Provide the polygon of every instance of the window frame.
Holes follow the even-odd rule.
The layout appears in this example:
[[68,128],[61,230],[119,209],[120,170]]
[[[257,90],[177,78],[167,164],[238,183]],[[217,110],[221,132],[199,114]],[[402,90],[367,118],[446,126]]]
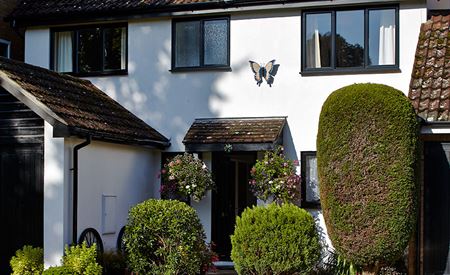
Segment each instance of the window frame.
[[5,39],[1,39],[0,37],[0,42],[1,44],[5,44],[7,47],[7,56],[4,57],[9,59],[11,56],[11,41]]
[[[172,24],[171,61],[171,72],[178,72],[201,71],[231,71],[230,62],[230,16],[226,15],[224,16],[204,17],[200,17],[178,18],[172,20]],[[180,22],[200,22],[199,45],[200,45],[199,54],[199,66],[179,67],[176,66],[176,25]],[[204,44],[205,40],[204,31],[204,21],[213,21],[215,20],[226,20],[227,24],[227,64],[223,65],[204,65]]]
[[[124,75],[128,75],[128,24],[125,22],[122,23],[106,24],[93,24],[78,26],[63,27],[59,27],[51,28],[50,33],[50,69],[55,71],[55,32],[72,32],[72,72],[60,72],[62,73],[80,77],[99,76]],[[99,42],[102,46],[102,50],[98,49],[101,53],[105,46],[105,34],[104,30],[112,28],[124,28],[126,33],[125,34],[126,45],[125,50],[125,69],[107,70],[104,69],[105,60],[105,56],[102,54],[100,54],[101,58],[101,65],[102,69],[101,71],[83,72],[79,72],[79,60],[78,56],[79,40],[79,32],[83,30],[92,29],[96,29],[99,28],[101,32],[100,37],[101,42]]]
[[[357,74],[380,73],[390,73],[401,72],[399,66],[399,61],[400,49],[399,45],[400,41],[399,36],[400,31],[399,20],[399,5],[379,5],[377,6],[370,6],[348,7],[337,8],[317,9],[306,9],[302,11],[301,17],[301,70],[300,74],[306,76],[338,74]],[[364,11],[364,66],[354,67],[336,67],[336,12],[345,11],[358,11],[356,10]],[[395,34],[395,64],[391,65],[368,65],[369,55],[369,12],[375,10],[383,10],[386,9],[393,9],[395,16],[394,20],[396,29]],[[330,67],[320,68],[307,68],[306,63],[306,16],[309,14],[320,14],[322,13],[331,13],[331,48]]]
[[307,191],[306,188],[306,171],[307,173],[306,165],[306,161],[307,157],[316,157],[317,159],[317,152],[315,151],[301,151],[300,154],[300,158],[301,164],[300,162],[301,178],[301,197],[300,204],[302,208],[317,209],[321,209],[320,199],[317,201],[307,201],[306,198]]

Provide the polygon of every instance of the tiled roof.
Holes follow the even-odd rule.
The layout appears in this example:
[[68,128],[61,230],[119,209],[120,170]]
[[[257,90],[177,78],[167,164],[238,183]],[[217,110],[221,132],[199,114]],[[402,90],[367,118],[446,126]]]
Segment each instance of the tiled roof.
[[262,118],[223,118],[201,119],[196,119],[188,131],[183,141],[184,144],[213,144],[217,143],[222,144],[251,143],[274,143],[279,139],[286,121],[285,117],[264,117]]
[[[14,12],[10,16],[17,20],[36,19],[49,20],[53,17],[59,17],[71,14],[71,18],[78,17],[86,19],[95,16],[136,14],[145,13],[175,11],[187,11],[207,9],[235,7],[243,6],[287,3],[294,2],[301,2],[306,0],[236,0],[232,1],[222,0],[125,0],[46,0],[22,0]],[[316,1],[325,1],[323,0],[313,0]]]
[[83,136],[90,135],[95,139],[124,143],[151,145],[162,147],[169,145],[168,139],[137,117],[96,87],[89,81],[58,73],[42,68],[0,57],[0,85],[17,97],[21,97],[35,108],[29,107],[40,115],[49,117],[50,123],[64,128],[68,135]]
[[450,11],[445,15],[433,16],[430,20],[422,24],[418,42],[409,93],[409,98],[413,105],[418,115],[427,121],[450,121],[450,26]]

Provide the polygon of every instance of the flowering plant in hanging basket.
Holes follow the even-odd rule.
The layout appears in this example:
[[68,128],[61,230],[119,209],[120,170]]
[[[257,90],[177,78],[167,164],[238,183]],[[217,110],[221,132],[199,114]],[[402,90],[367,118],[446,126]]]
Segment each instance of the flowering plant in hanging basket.
[[191,198],[197,202],[204,198],[208,190],[212,190],[214,187],[214,183],[212,179],[211,173],[203,161],[194,157],[194,155],[185,152],[183,155],[178,155],[166,163],[161,171],[162,179],[162,183],[160,192],[163,198],[177,199],[184,198]]
[[299,163],[285,158],[283,146],[279,146],[275,150],[266,152],[262,160],[258,160],[251,170],[251,179],[249,183],[252,191],[258,199],[266,202],[272,200],[280,204],[289,202],[293,203],[297,202],[300,196],[300,185],[301,179],[296,173],[296,167]]

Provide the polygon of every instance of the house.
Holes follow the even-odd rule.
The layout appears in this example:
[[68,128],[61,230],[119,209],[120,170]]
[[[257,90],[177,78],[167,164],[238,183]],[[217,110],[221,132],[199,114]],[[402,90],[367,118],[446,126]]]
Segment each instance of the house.
[[[289,158],[300,160],[303,185],[302,205],[310,210],[316,219],[325,241],[326,233],[319,204],[315,151],[318,122],[322,104],[332,91],[355,82],[383,83],[408,93],[420,25],[427,20],[426,0],[332,0],[203,0],[157,1],[37,0],[22,2],[9,18],[18,26],[26,28],[25,39],[25,62],[63,73],[85,78],[170,139],[171,145],[159,156],[162,162],[169,157],[185,151],[197,153],[211,168],[216,178],[217,191],[209,193],[205,199],[192,205],[198,212],[206,231],[207,239],[216,243],[221,260],[229,261],[230,244],[229,236],[232,232],[235,218],[246,206],[258,203],[248,189],[249,168],[264,151],[282,143]],[[155,175],[151,182],[157,191],[160,184]],[[56,264],[53,260],[46,255],[46,264]],[[44,250],[51,244],[44,242]]]
[[448,2],[447,10],[433,11],[433,16],[422,25],[416,52],[409,93],[409,98],[423,123],[421,130],[421,137],[423,144],[421,187],[420,216],[417,245],[419,253],[418,260],[423,263],[420,267],[420,274],[450,274],[449,247],[449,239],[448,232],[450,228],[449,217],[449,197],[450,191],[448,183],[450,182],[450,119],[449,115],[450,107],[450,2]]
[[20,1],[18,0],[0,0],[0,56],[11,58],[18,60],[24,60],[24,33],[23,29],[19,29],[15,27],[10,25],[10,23],[4,20],[15,8]]
[[160,150],[170,145],[168,139],[106,95],[88,81],[0,57],[0,192],[2,231],[7,237],[0,250],[0,269],[4,272],[8,271],[9,260],[16,250],[24,245],[45,246],[45,259],[53,264],[58,264],[65,245],[82,239],[97,242],[101,249],[115,248],[119,232],[126,223],[129,207],[151,196],[156,192],[150,182],[159,169]]

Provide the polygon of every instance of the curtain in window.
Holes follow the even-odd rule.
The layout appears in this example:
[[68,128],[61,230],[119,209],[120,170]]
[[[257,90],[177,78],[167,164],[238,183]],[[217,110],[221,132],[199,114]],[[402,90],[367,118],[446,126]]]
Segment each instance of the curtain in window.
[[392,22],[393,20],[389,13],[383,13],[380,19],[379,38],[379,56],[378,65],[391,65],[395,64],[395,26]]
[[124,28],[122,28],[121,33],[121,68],[122,70],[126,69],[126,53],[127,55],[126,48],[127,44],[126,33],[126,29]]
[[312,28],[313,29],[312,38],[307,40],[307,47],[308,51],[306,55],[307,59],[307,67],[312,68],[321,68],[321,60],[320,43],[320,39],[318,26],[316,18],[314,18]]
[[73,68],[72,51],[72,32],[69,31],[65,32],[55,32],[55,70],[58,72],[72,72]]

